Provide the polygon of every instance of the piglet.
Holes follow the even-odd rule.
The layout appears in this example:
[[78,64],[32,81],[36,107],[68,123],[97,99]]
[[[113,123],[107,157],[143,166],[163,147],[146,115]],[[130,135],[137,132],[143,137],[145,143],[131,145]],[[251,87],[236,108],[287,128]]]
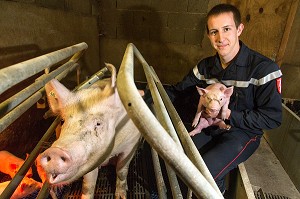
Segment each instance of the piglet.
[[[26,177],[25,176],[19,185],[14,192],[10,199],[18,199],[23,198],[37,191],[41,188],[42,184],[39,182],[38,182],[31,178]],[[1,183],[0,184],[0,196],[4,190],[10,182],[11,181],[6,181]]]
[[[200,95],[200,98],[197,110],[192,125],[195,129],[188,133],[191,137],[201,132],[202,129],[212,125],[216,125],[223,129],[227,127],[223,120],[226,119],[226,114],[228,110],[229,101],[231,96],[233,92],[233,86],[228,88],[224,85],[220,83],[215,83],[208,86],[204,89],[204,88],[197,87],[197,90]],[[218,115],[221,115],[221,119],[217,118]]]
[[[0,167],[0,171],[3,173],[10,175],[11,178],[13,178],[23,164],[24,162],[24,160],[14,155],[7,151],[0,151],[0,163],[1,161]],[[32,177],[32,169],[30,168],[27,173],[26,176],[28,177]]]

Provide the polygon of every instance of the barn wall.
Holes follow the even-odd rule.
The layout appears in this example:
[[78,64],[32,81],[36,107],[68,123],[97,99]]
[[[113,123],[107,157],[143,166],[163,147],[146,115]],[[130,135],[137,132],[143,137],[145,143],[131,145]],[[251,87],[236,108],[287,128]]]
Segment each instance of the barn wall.
[[[205,16],[208,9],[217,1],[199,0],[201,1],[185,0],[177,1],[167,0],[163,1],[147,0],[138,1],[134,0],[122,1],[121,0],[107,1],[101,0],[100,5],[101,15],[99,20],[100,32],[100,61],[113,62],[117,67],[121,63],[127,43],[134,43],[149,64],[153,66],[159,77],[163,83],[174,83],[180,80],[189,71],[191,67],[195,66],[199,59],[212,54],[212,50],[205,35]],[[140,66],[136,66],[135,73],[137,80],[145,80]]]
[[[80,60],[80,64],[82,68],[82,78],[90,75],[100,69],[99,58],[99,48],[97,14],[95,6],[88,1],[75,0],[71,1],[67,1],[59,0],[55,1],[51,0],[21,0],[19,1],[0,1],[0,69],[14,64],[82,42],[86,42],[89,46],[84,55]],[[43,119],[43,115],[46,109],[39,109],[35,106],[33,106],[5,130],[0,133],[0,150],[7,150],[21,157],[23,156],[25,152],[30,153],[33,148],[41,137],[46,131],[52,122],[51,118],[47,120]],[[0,95],[0,102],[12,95],[24,85],[20,85]]]
[[89,46],[81,62],[84,74],[90,74],[99,70],[99,44],[98,35],[97,16],[94,12],[95,10],[89,1],[70,0],[66,1],[60,0],[53,1],[53,0],[22,0],[18,1],[0,1],[1,12],[0,13],[0,53],[0,68],[5,67],[35,57],[63,48],[82,42],[86,42]]
[[285,54],[283,61],[282,67],[281,67],[283,74],[283,87],[282,85],[283,92],[283,96],[286,98],[296,99],[300,100],[300,83],[299,85],[300,77],[300,39],[299,35],[300,29],[300,8],[298,4],[298,8],[293,22],[291,31],[289,37]]
[[[182,0],[178,1],[168,0],[161,1],[153,0],[112,0],[108,1],[102,0],[22,0],[6,1],[0,0],[0,69],[7,66],[84,41],[90,46],[81,60],[83,72],[83,77],[91,75],[102,67],[104,62],[111,62],[118,68],[122,60],[126,46],[130,42],[134,43],[148,62],[155,70],[163,83],[174,83],[178,81],[201,59],[214,53],[206,36],[205,29],[205,16],[210,8],[220,2],[227,2],[238,6],[242,12],[242,19],[246,27],[241,38],[248,46],[275,60],[278,53],[292,3],[296,0],[250,0],[246,1],[236,0]],[[300,20],[299,7],[292,28],[283,62],[281,66],[284,74],[283,79],[283,96],[300,99],[299,84],[298,86],[300,60],[299,55],[300,40],[298,36]],[[141,67],[137,64],[135,74],[137,80],[145,80]]]
[[[135,44],[150,65],[152,65],[163,83],[174,83],[181,80],[184,75],[201,59],[214,53],[206,36],[205,29],[205,16],[211,7],[221,2],[234,4],[242,11],[242,20],[245,25],[245,29],[241,38],[247,45],[274,60],[276,59],[285,28],[287,19],[291,8],[292,0],[278,0],[274,1],[268,0],[257,1],[253,0],[244,1],[236,0],[182,0],[175,4],[172,0],[159,1],[153,0],[144,0],[140,1],[132,0],[127,1],[116,0],[112,1],[100,1],[100,14],[99,18],[100,36],[100,61],[108,61],[113,62],[116,66],[120,65],[127,43],[131,42]],[[140,80],[144,79],[140,68],[136,66],[136,78]]]

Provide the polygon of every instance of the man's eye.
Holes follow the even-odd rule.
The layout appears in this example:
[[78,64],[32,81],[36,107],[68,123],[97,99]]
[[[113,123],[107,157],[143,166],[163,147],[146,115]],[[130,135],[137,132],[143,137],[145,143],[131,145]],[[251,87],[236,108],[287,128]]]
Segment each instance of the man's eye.
[[229,28],[225,28],[224,31],[225,32],[229,31],[231,29]]
[[212,31],[211,33],[210,31],[210,35],[215,36],[217,32],[216,31]]

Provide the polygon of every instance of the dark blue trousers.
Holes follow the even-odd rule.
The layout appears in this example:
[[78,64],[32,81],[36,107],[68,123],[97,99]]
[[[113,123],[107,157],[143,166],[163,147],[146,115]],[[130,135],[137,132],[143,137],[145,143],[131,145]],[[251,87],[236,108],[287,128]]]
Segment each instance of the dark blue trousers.
[[225,177],[232,169],[236,168],[238,164],[247,160],[255,151],[259,147],[261,135],[256,135],[243,131],[239,129],[232,129],[228,131],[219,129],[207,128],[200,133],[196,135],[192,138],[203,159],[212,175],[219,188],[221,192],[224,192],[226,188],[225,185]]

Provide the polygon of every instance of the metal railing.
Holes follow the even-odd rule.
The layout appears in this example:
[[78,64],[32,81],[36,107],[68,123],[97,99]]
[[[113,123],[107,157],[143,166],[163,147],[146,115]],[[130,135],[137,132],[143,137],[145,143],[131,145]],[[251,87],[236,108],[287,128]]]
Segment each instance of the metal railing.
[[[147,141],[153,147],[152,156],[154,161],[160,199],[166,198],[166,190],[160,168],[158,154],[165,160],[172,187],[172,193],[174,198],[183,198],[176,177],[179,176],[198,198],[212,198],[217,199],[223,197],[203,161],[200,155],[163,88],[152,67],[149,66],[140,53],[133,44],[128,44],[118,75],[117,80],[120,97],[128,113]],[[86,43],[82,43],[23,62],[0,70],[0,81],[4,83],[0,87],[0,94],[14,85],[31,76],[49,68],[55,64],[69,57],[71,57],[66,63],[49,73],[44,74],[37,79],[36,82],[0,104],[0,123],[1,121],[0,133],[10,124],[13,122],[42,97],[44,93],[44,85],[49,81],[54,78],[59,80],[63,78],[78,66],[77,62],[87,47]],[[10,198],[13,193],[41,151],[42,144],[50,138],[56,127],[60,122],[60,118],[56,118],[52,124],[31,153],[15,176],[0,196],[0,199]],[[156,117],[153,114],[139,94],[134,83],[133,76],[133,71],[134,55],[142,63],[153,98],[154,102],[154,110]],[[75,90],[88,87],[103,76],[108,68],[103,68],[89,79],[78,86]],[[49,184],[45,182],[37,198],[45,198],[49,193]],[[23,73],[18,76],[14,73]]]
[[[67,76],[72,71],[76,68],[79,68],[77,62],[87,48],[87,44],[83,42],[76,45],[72,46],[35,58],[4,68],[0,70],[0,94],[20,82],[44,70],[45,70],[45,74],[41,75],[34,83],[0,104],[0,134],[4,130],[33,105],[45,94],[44,85],[53,78],[60,80]],[[14,177],[5,189],[0,196],[0,199],[6,199],[11,197],[13,193],[24,177],[27,172],[34,162],[41,150],[43,143],[49,139],[57,126],[60,122],[60,118],[56,118],[50,127],[30,154]],[[68,58],[70,58],[65,63],[49,73],[51,67]]]
[[[117,88],[122,102],[130,117],[141,132],[143,136],[146,140],[153,148],[176,173],[198,198],[210,198],[215,199],[223,197],[218,188],[199,153],[192,141],[180,118],[167,95],[152,67],[150,67],[136,47],[130,43],[127,46],[119,71],[117,79]],[[134,66],[134,60],[135,56],[139,61],[143,67],[154,102],[155,111],[158,115],[157,119],[148,107],[139,93],[135,85],[133,76]],[[183,147],[180,147],[180,143],[174,134],[173,123],[179,137]],[[178,197],[178,190],[172,191],[174,199]],[[165,198],[165,193],[159,193],[160,197]],[[165,111],[163,103],[164,103],[168,111],[167,115]],[[164,191],[164,189],[158,188],[158,190]],[[169,119],[168,113],[172,119]],[[156,170],[155,168],[156,173],[160,173]],[[161,179],[159,182],[163,182]]]

